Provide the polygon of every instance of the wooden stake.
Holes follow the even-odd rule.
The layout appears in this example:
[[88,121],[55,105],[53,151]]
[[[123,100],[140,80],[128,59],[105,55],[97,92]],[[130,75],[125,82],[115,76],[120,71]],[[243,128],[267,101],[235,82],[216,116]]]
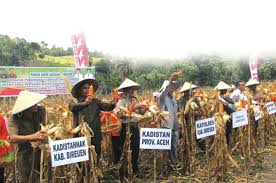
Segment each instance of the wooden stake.
[[211,183],[211,176],[210,167],[209,152],[208,141],[208,137],[205,138],[206,148],[206,152],[208,167],[208,183]]
[[128,159],[127,157],[128,161],[128,181],[131,183],[132,183],[132,155],[131,157],[132,152],[130,146],[131,141],[130,137],[131,139],[130,128],[130,122],[128,122],[127,125],[127,138],[129,139],[128,144],[128,152],[127,150],[128,154],[127,152]]
[[40,182],[42,183],[43,181],[43,165],[44,161],[43,163],[44,155],[44,151],[42,147],[41,151],[40,162]]
[[154,183],[156,183],[157,174],[156,169],[156,162],[157,150],[154,150],[154,166],[153,164],[154,168],[153,176],[154,178]]
[[[244,170],[246,178],[246,182],[248,183],[248,176],[247,163],[247,159],[245,145],[244,137],[243,135],[242,143],[243,147],[244,161]],[[246,129],[246,127],[243,128]]]

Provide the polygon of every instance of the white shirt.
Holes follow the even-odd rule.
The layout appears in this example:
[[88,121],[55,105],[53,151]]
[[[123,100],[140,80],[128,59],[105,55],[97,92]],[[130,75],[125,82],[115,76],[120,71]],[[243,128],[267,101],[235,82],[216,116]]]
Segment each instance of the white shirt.
[[236,89],[230,96],[230,97],[234,102],[238,102],[239,100],[243,100],[248,101],[248,100],[245,94],[238,89]]

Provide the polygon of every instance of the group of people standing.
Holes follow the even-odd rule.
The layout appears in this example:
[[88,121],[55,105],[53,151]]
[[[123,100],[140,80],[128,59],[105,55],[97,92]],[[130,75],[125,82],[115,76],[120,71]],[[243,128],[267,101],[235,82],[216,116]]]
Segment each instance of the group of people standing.
[[[139,90],[142,87],[137,83],[131,80],[127,79],[119,86],[120,98],[114,98],[114,100],[108,103],[104,102],[98,98],[89,95],[90,86],[93,86],[94,93],[97,91],[99,84],[93,77],[81,80],[74,85],[71,92],[73,97],[78,100],[69,102],[69,109],[73,114],[73,127],[77,127],[81,119],[88,123],[89,127],[93,130],[94,136],[91,141],[95,148],[97,155],[97,164],[101,158],[101,145],[102,137],[100,119],[100,115],[101,111],[113,111],[120,120],[122,126],[119,135],[111,137],[114,163],[118,163],[122,157],[123,149],[126,137],[126,132],[127,124],[130,124],[130,131],[131,135],[130,142],[130,147],[132,151],[131,159],[133,174],[138,176],[139,170],[138,162],[139,156],[139,146],[140,140],[138,123],[121,111],[121,107],[127,108],[131,105],[135,103],[133,111],[142,115],[144,115],[147,110],[145,106],[141,104],[135,95],[135,91]],[[17,157],[16,160],[20,182],[24,183],[29,181],[34,182],[39,182],[39,157],[40,151],[32,148],[30,143],[33,141],[45,140],[47,135],[44,130],[39,127],[45,122],[45,108],[39,104],[43,100],[48,96],[27,91],[22,91],[19,95],[12,111],[12,115],[8,121],[9,133],[10,141],[15,144]],[[177,117],[177,114],[186,104],[193,92],[198,86],[185,82],[179,92],[184,94],[178,101],[173,93],[181,86],[177,81],[180,75],[179,71],[171,74],[169,80],[165,80],[159,91],[154,93],[157,101],[158,110],[162,111],[166,111],[170,113],[169,120],[161,122],[163,128],[172,129],[171,150],[168,151],[168,165],[175,171],[178,165],[177,158],[177,141],[179,137],[180,127]],[[232,105],[238,100],[248,100],[244,94],[244,83],[239,81],[236,85],[236,89],[230,97],[225,96],[226,90],[232,88],[224,82],[218,84],[215,89],[220,91],[221,97],[226,103],[224,106],[227,113],[230,114],[235,111]],[[256,92],[256,86],[260,83],[251,79],[246,86],[250,87],[254,94],[252,100],[256,102],[261,98]],[[226,127],[226,135],[228,140],[231,132],[230,126]],[[36,171],[32,171],[30,166],[25,166],[33,164]]]

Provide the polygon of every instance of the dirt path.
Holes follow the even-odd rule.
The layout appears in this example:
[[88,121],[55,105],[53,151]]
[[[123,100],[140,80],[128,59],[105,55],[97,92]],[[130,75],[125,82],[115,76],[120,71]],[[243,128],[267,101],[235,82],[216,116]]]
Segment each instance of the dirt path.
[[262,172],[263,176],[263,182],[266,183],[276,183],[276,150],[272,152],[271,151],[270,155],[269,155],[265,157],[267,164],[267,165],[264,171]]

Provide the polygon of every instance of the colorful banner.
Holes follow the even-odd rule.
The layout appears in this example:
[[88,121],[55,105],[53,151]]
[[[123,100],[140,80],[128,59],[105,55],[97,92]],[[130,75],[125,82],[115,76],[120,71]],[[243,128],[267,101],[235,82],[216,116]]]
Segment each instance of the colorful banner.
[[249,64],[251,75],[251,79],[256,80],[258,80],[258,70],[257,72],[258,68],[258,57],[256,56],[251,56],[249,60]]
[[76,67],[89,67],[89,59],[87,55],[87,50],[85,38],[83,32],[82,34],[74,35],[73,35],[71,39],[73,47],[74,52],[74,56],[76,65]]
[[95,67],[84,68],[66,67],[4,67],[0,66],[0,97],[16,96],[23,90],[27,90],[43,94],[49,95],[68,94],[64,80],[66,77],[70,82],[72,87],[76,82],[85,78],[94,78],[95,74]]

